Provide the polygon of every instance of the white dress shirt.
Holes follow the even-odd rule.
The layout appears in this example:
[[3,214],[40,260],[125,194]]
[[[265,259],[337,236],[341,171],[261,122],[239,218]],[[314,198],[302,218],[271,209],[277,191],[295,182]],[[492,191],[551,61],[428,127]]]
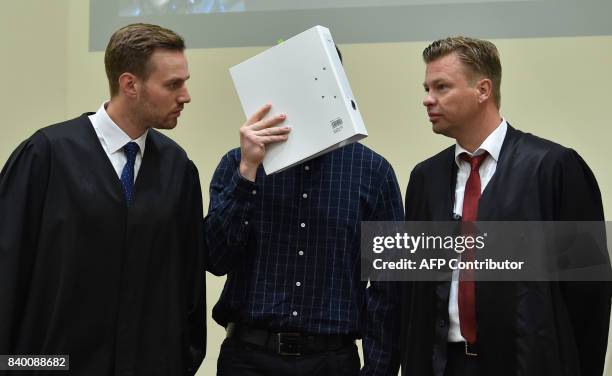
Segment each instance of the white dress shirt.
[[[466,150],[457,143],[455,146],[455,161],[458,166],[453,214],[461,216],[462,212],[465,187],[471,170],[469,163],[461,159],[460,154],[465,153],[470,156],[477,156],[482,154],[486,151],[488,155],[479,168],[479,173],[481,181],[481,193],[483,192],[488,183],[495,173],[498,159],[507,130],[507,122],[503,118],[500,124],[483,142],[473,154]],[[458,285],[459,271],[454,269],[452,277],[448,308],[449,314],[449,325],[448,342],[460,342],[465,340],[460,331],[458,303]]]
[[95,114],[88,116],[91,122],[101,144],[117,174],[120,180],[122,171],[126,163],[127,159],[123,150],[123,146],[132,141],[138,144],[139,150],[136,156],[134,168],[134,180],[135,182],[144,154],[147,134],[148,130],[144,132],[141,136],[133,140],[110,118],[106,111],[107,102],[103,103]]

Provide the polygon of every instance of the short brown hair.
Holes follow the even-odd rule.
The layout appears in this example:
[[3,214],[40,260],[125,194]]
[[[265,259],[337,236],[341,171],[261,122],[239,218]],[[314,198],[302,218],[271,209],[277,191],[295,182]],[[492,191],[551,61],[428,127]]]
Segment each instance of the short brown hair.
[[496,104],[499,109],[501,102],[501,95],[500,91],[502,71],[498,50],[494,44],[488,41],[462,36],[458,36],[437,40],[430,44],[423,52],[423,58],[425,63],[429,63],[447,55],[452,53],[456,53],[459,59],[465,66],[469,70],[468,74],[473,78],[480,75],[490,79],[492,82],[494,98]]
[[118,79],[123,73],[128,72],[133,74],[141,78],[146,79],[150,72],[149,59],[156,49],[161,49],[183,51],[185,48],[185,43],[182,37],[170,30],[157,25],[140,23],[134,23],[126,26],[118,30],[112,35],[106,48],[104,62],[110,90],[111,97],[115,96],[118,92],[119,86]]

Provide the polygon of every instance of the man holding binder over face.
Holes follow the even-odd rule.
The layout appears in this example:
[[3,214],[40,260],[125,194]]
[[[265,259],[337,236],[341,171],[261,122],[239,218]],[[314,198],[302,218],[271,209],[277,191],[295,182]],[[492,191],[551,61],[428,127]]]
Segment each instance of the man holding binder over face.
[[[290,129],[286,127],[271,127],[284,121],[284,115],[261,121],[272,106],[267,104],[254,114],[241,129],[241,147],[225,154],[216,170],[210,186],[211,200],[206,224],[209,249],[207,269],[216,275],[227,275],[227,280],[219,301],[213,309],[213,318],[228,331],[221,349],[218,364],[218,375],[335,375],[396,375],[399,367],[395,343],[398,333],[395,302],[397,295],[387,285],[374,282],[367,288],[360,276],[360,222],[366,220],[403,220],[403,214],[400,191],[393,169],[384,158],[359,143],[350,144],[276,174],[266,175],[261,165],[267,144],[285,140]],[[363,338],[364,366],[362,371],[355,342],[356,338]],[[224,218],[242,218],[239,222],[228,221]]]

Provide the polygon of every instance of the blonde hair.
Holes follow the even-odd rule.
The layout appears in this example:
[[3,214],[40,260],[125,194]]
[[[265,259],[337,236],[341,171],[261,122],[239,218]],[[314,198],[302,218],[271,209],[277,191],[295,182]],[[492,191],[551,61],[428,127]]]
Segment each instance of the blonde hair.
[[501,102],[501,95],[500,91],[502,71],[498,50],[494,44],[488,41],[462,36],[458,36],[437,40],[430,44],[423,52],[423,58],[426,64],[452,53],[456,53],[459,59],[467,69],[471,79],[477,78],[474,76],[484,76],[492,81],[494,100],[499,109]]

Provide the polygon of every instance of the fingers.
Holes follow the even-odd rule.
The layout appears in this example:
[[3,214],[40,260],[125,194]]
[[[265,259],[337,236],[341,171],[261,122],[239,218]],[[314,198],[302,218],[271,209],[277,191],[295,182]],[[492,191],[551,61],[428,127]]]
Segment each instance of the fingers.
[[259,130],[272,127],[279,124],[286,119],[286,114],[281,114],[277,115],[264,120],[262,120],[265,116],[271,109],[272,105],[268,103],[260,108],[253,114],[249,117],[243,127],[248,127],[254,130]]
[[285,141],[289,138],[287,134],[282,134],[284,135],[278,135],[259,137],[258,141],[265,145],[278,142]]
[[267,128],[253,132],[258,136],[262,136],[281,135],[287,134],[292,130],[288,127],[274,127],[270,128]]
[[269,118],[270,119],[261,120],[257,122],[250,125],[250,127],[254,130],[260,130],[273,127],[276,125],[280,124],[282,122],[286,119],[286,115],[284,114],[279,114],[279,115]]
[[262,146],[267,144],[276,142],[285,141],[288,139],[288,135],[291,129],[287,127],[272,127],[250,132],[251,139],[256,143]]
[[250,125],[255,123],[261,120],[269,111],[271,107],[271,106],[270,102],[259,109],[247,119],[246,125]]
[[291,129],[287,127],[274,127],[256,131],[245,129],[241,129],[241,138],[250,143],[259,147],[264,147],[266,144],[275,142],[284,141],[288,139],[288,134],[290,133]]

